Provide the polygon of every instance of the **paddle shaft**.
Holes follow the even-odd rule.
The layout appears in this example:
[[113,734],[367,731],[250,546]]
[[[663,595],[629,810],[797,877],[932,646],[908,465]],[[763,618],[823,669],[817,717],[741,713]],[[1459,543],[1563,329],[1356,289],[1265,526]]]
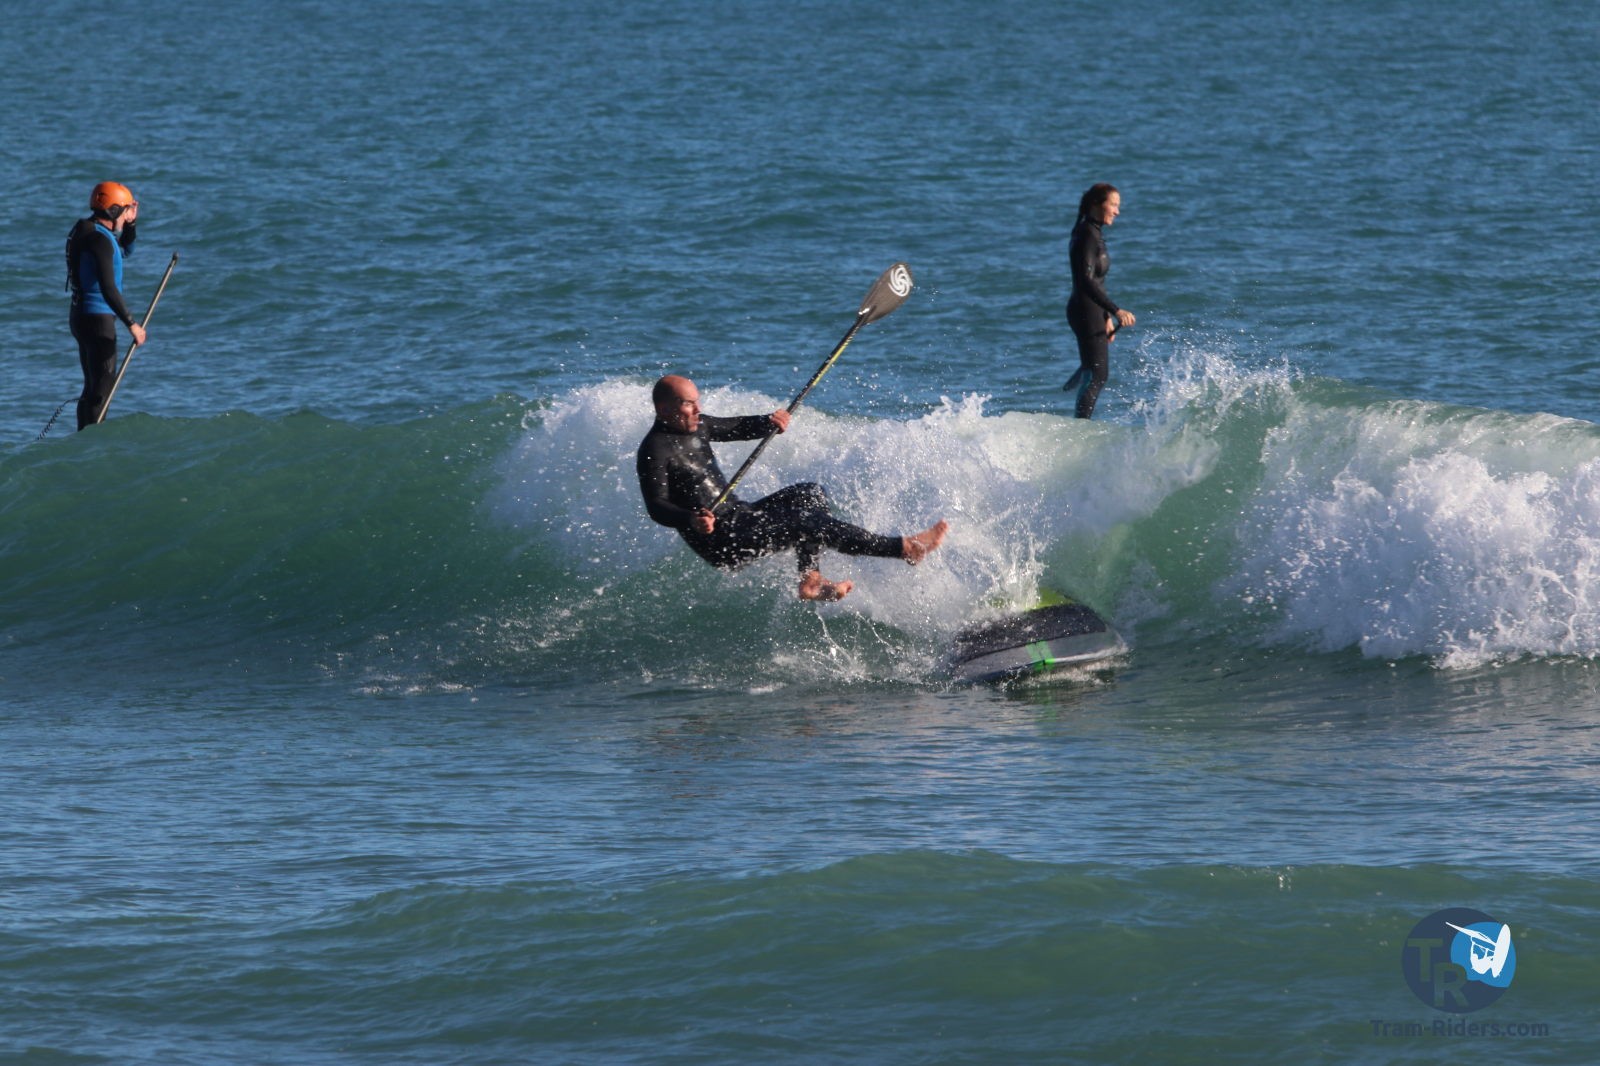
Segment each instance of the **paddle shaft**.
[[[135,341],[129,348],[123,359],[106,398],[95,420],[95,424],[102,423],[135,351],[140,345]],[[178,261],[178,254],[174,252],[159,285],[140,323],[141,329],[147,328],[148,324]]]
[[[834,350],[787,407],[787,411],[792,415],[812,389],[837,360],[857,332],[868,320],[867,312],[861,312]],[[775,426],[760,442],[735,473],[724,490],[708,509],[713,513],[730,497],[735,487],[778,432]]]
[[[787,411],[792,415],[808,394],[837,360],[862,326],[885,316],[900,306],[913,289],[913,281],[908,265],[898,261],[883,272],[868,291],[851,326],[838,344],[788,406]],[[776,426],[758,444],[708,510],[712,514],[731,497],[734,488],[777,433]]]

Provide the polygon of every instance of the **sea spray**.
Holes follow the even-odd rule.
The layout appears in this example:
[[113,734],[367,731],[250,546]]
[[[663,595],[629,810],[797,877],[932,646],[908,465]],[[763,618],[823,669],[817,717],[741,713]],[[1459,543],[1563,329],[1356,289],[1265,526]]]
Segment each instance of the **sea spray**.
[[[914,572],[896,561],[828,556],[826,572],[857,580],[857,591],[836,610],[865,616],[928,636],[951,632],[995,597],[1018,605],[1038,594],[1039,550],[1073,519],[1074,504],[1051,487],[1087,481],[1075,467],[1087,458],[1058,431],[1066,427],[1054,416],[1011,413],[988,417],[981,397],[964,397],[908,422],[837,416],[804,408],[790,431],[771,446],[740,488],[752,500],[794,481],[813,480],[825,485],[837,514],[864,527],[885,532],[912,532],[947,517],[953,529],[944,549]],[[491,504],[500,519],[562,547],[572,565],[633,573],[688,554],[673,532],[650,523],[640,501],[632,454],[650,423],[648,391],[644,385],[608,382],[560,397],[535,421],[504,463],[504,479]],[[730,414],[774,409],[772,398],[724,389],[707,389],[702,406],[711,413]],[[741,573],[787,587],[792,584],[792,560],[756,564]],[[743,459],[751,444],[719,445],[719,460],[726,470]],[[703,582],[726,582],[730,578],[705,569]]]
[[[1388,657],[1425,656],[1446,667],[1525,655],[1591,656],[1600,651],[1594,574],[1600,559],[1600,510],[1595,485],[1600,436],[1588,423],[1401,401],[1347,383],[1302,378],[1283,367],[1249,368],[1211,350],[1177,348],[1135,424],[1083,422],[1056,414],[992,410],[984,396],[949,397],[923,415],[903,420],[840,417],[809,407],[749,474],[745,494],[753,498],[799,479],[823,482],[840,514],[869,528],[900,531],[949,517],[953,531],[945,549],[913,575],[883,560],[829,558],[828,571],[857,581],[857,593],[827,613],[877,624],[905,647],[934,647],[966,621],[1026,605],[1046,586],[1079,596],[1158,642],[1188,634]],[[504,462],[491,510],[526,535],[555,545],[574,568],[633,574],[691,558],[671,532],[646,522],[638,497],[631,456],[650,419],[647,388],[639,382],[608,381],[560,396],[536,416]],[[690,566],[681,571],[698,586],[784,593],[793,578],[785,559],[763,561],[731,577]],[[712,413],[745,413],[779,406],[770,396],[713,387],[704,404]],[[723,465],[738,463],[750,445],[719,447]]]
[[1300,642],[1322,651],[1358,645],[1368,655],[1390,658],[1425,654],[1445,666],[1466,666],[1524,656],[1595,656],[1600,643],[1600,430],[1585,422],[1394,401],[1353,406],[1305,398],[1268,442],[1264,484],[1240,526],[1242,548],[1236,577],[1225,586],[1264,620],[1269,642]]

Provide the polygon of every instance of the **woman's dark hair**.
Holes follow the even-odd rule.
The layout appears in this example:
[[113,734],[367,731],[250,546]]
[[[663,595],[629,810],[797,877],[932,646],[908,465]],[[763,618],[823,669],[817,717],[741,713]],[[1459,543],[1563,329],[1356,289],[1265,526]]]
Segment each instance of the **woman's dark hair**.
[[1081,197],[1078,216],[1080,220],[1089,216],[1092,209],[1102,206],[1111,194],[1118,193],[1117,188],[1113,185],[1104,182],[1092,185]]

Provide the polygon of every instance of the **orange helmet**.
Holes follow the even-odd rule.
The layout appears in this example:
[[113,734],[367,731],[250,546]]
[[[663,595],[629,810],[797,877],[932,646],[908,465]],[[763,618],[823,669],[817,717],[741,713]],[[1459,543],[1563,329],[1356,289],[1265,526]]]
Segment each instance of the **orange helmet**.
[[113,219],[119,216],[125,208],[133,205],[135,201],[131,191],[125,186],[119,183],[107,181],[97,184],[91,192],[89,206],[92,213]]

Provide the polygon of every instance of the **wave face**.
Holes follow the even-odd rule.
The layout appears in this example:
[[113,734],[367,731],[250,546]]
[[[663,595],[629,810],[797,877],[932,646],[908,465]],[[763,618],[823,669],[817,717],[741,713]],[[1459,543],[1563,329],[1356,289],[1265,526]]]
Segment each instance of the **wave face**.
[[[740,491],[753,498],[796,480],[822,481],[840,514],[875,531],[902,532],[948,517],[954,531],[936,560],[913,571],[897,561],[827,557],[827,573],[857,581],[849,601],[817,610],[792,600],[792,558],[766,559],[730,577],[707,568],[641,512],[632,455],[649,422],[648,384],[609,379],[530,405],[505,399],[395,426],[355,426],[309,414],[268,420],[235,414],[193,422],[133,416],[110,432],[14,449],[0,465],[6,497],[0,599],[9,649],[146,662],[153,651],[264,664],[310,658],[321,669],[435,684],[669,677],[716,684],[799,680],[924,682],[937,675],[940,651],[961,624],[1030,603],[1042,587],[1066,591],[1105,613],[1138,645],[1214,640],[1293,652],[1357,650],[1373,659],[1426,658],[1441,666],[1600,654],[1600,432],[1590,423],[1401,400],[1277,367],[1247,368],[1213,353],[1182,351],[1146,371],[1148,396],[1132,424],[1087,423],[1047,413],[989,412],[985,396],[951,398],[916,418],[836,416],[808,407],[750,472]],[[781,400],[735,389],[707,388],[703,405],[715,414],[773,409]],[[721,446],[723,467],[733,470],[750,445]]]

